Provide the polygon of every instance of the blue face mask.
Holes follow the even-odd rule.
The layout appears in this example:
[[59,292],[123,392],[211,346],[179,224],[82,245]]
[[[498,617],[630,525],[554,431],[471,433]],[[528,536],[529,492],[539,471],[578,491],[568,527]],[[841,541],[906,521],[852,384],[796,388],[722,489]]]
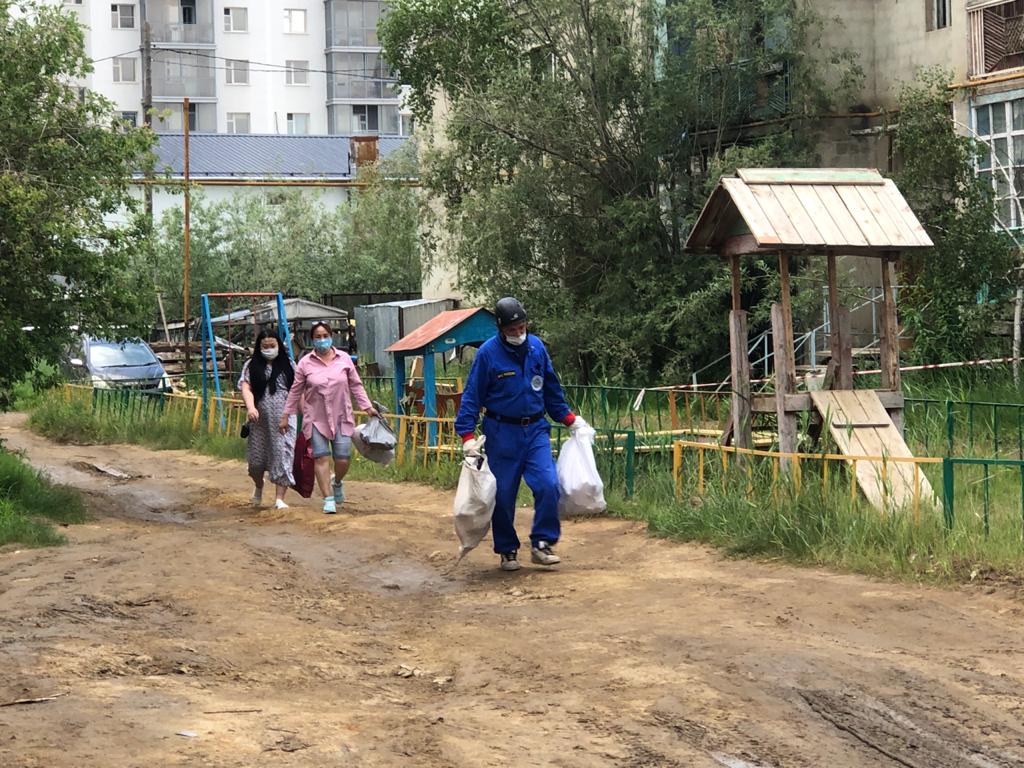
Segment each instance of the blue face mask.
[[315,350],[322,352],[329,350],[333,344],[333,340],[330,338],[324,338],[322,339],[314,339],[313,344]]

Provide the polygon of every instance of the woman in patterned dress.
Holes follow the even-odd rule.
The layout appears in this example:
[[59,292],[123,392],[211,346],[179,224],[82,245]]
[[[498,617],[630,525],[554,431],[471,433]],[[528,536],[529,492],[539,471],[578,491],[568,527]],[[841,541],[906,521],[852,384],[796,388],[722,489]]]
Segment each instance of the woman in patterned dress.
[[249,428],[247,448],[248,471],[256,486],[251,501],[254,506],[261,506],[265,473],[277,487],[275,505],[276,509],[285,509],[289,506],[284,501],[285,492],[295,483],[292,470],[296,437],[296,420],[294,416],[287,419],[287,429],[278,430],[287,399],[294,380],[294,367],[279,338],[266,329],[258,335],[253,356],[245,364],[241,372],[240,387],[247,412]]

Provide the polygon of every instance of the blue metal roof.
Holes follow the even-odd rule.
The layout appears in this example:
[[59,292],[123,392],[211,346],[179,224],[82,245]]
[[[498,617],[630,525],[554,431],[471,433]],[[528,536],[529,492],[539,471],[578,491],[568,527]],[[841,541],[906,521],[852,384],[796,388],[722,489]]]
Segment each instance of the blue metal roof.
[[[349,162],[350,135],[306,135],[190,133],[190,177],[199,178],[350,178],[355,170]],[[158,133],[154,151],[157,157],[156,169],[159,174],[170,170],[172,176],[183,177],[184,161],[184,136],[179,133]],[[408,137],[379,137],[379,157],[386,157],[404,144]]]

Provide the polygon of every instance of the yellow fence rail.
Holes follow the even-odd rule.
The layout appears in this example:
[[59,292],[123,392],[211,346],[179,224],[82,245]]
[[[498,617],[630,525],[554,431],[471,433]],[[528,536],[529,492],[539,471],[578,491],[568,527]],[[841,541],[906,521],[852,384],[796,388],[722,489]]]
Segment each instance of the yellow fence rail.
[[[813,466],[824,488],[831,488],[830,480],[846,474],[851,501],[856,499],[858,490],[855,479],[858,462],[868,462],[879,465],[883,490],[889,488],[888,467],[894,464],[914,464],[912,509],[915,521],[919,521],[922,503],[921,494],[921,477],[924,466],[941,466],[944,459],[936,457],[906,457],[849,455],[825,453],[787,453],[690,441],[674,441],[672,468],[676,499],[682,499],[687,480],[687,455],[695,460],[689,462],[693,486],[700,496],[708,490],[711,474],[716,472],[723,492],[739,478],[746,478],[746,492],[749,498],[755,493],[755,464],[769,467],[771,492],[776,495],[784,484],[788,484],[798,494],[802,489],[805,471]],[[782,469],[785,463],[789,468],[788,476]]]

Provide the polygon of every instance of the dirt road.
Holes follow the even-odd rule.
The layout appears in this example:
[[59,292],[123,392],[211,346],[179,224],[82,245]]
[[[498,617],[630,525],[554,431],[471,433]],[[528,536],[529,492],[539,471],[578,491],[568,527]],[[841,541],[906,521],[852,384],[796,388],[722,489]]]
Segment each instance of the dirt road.
[[[500,573],[488,552],[477,552],[453,568],[449,494],[410,485],[352,484],[344,513],[330,519],[304,501],[281,513],[247,508],[249,490],[242,465],[179,452],[157,453],[131,446],[79,447],[53,445],[25,431],[20,416],[0,417],[3,438],[58,479],[87,491],[95,519],[66,529],[70,546],[44,550],[0,549],[0,702],[64,694],[47,702],[0,707],[0,765],[7,766],[664,766],[919,766],[1024,766],[1024,645],[1020,602],[1008,594],[895,586],[828,572],[722,559],[710,550],[649,539],[638,525],[611,519],[567,524],[561,568],[549,572],[528,566],[518,574]],[[91,465],[111,468],[134,477],[115,479]]]

